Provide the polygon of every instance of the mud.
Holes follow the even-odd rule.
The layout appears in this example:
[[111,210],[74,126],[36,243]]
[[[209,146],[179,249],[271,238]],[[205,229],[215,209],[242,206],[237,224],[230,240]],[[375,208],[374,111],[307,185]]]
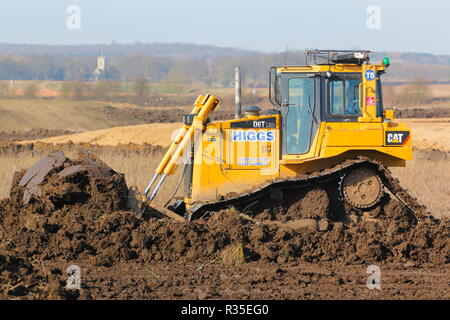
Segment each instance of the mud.
[[[181,122],[184,114],[189,112],[182,108],[171,108],[167,110],[158,109],[134,108],[119,108],[111,106],[106,106],[104,109],[105,114],[110,116],[114,119],[121,116],[125,116],[128,118],[134,119],[135,123],[166,123]],[[234,116],[234,111],[230,108],[225,108],[225,110],[217,110],[210,116],[210,120],[221,120],[232,119]],[[191,103],[186,103],[187,106]],[[193,98],[192,102],[196,98]]]
[[285,191],[275,190],[270,193],[269,197],[262,198],[257,202],[243,208],[239,210],[249,214],[258,221],[271,220],[277,220],[285,222],[300,219],[321,219],[326,218],[329,214],[330,198],[325,190],[318,188],[311,188],[306,190],[300,189],[293,189]]
[[85,252],[96,253],[96,249],[101,250],[102,233],[109,235],[109,229],[119,228],[123,225],[129,226],[129,220],[134,218],[129,214],[121,214],[120,210],[125,210],[128,192],[123,175],[117,173],[102,162],[88,153],[80,153],[78,159],[72,160],[67,158],[61,153],[55,153],[38,162],[26,172],[16,173],[14,179],[11,190],[10,198],[1,202],[1,219],[2,226],[0,233],[4,246],[30,257],[38,255],[46,260],[59,256],[69,257],[77,256]]
[[[15,173],[10,198],[0,201],[0,248],[26,264],[38,261],[43,265],[63,268],[74,261],[90,270],[91,278],[85,285],[85,290],[95,289],[94,298],[179,298],[183,297],[212,298],[226,297],[235,298],[290,298],[294,297],[331,298],[324,292],[319,292],[319,287],[326,290],[327,282],[340,287],[342,277],[337,273],[323,276],[303,275],[307,280],[291,279],[291,273],[284,269],[306,264],[323,265],[331,264],[339,267],[375,264],[435,268],[441,274],[447,272],[450,259],[450,224],[448,220],[438,221],[431,217],[417,218],[397,201],[386,195],[381,205],[372,212],[357,212],[332,204],[326,191],[319,189],[305,190],[283,208],[277,205],[280,199],[276,194],[270,196],[271,207],[263,203],[256,209],[239,212],[232,208],[219,211],[208,218],[189,223],[179,223],[166,219],[157,219],[147,216],[140,218],[126,208],[127,187],[123,176],[89,153],[81,153],[77,159],[69,159],[60,152],[49,156],[25,172]],[[204,269],[206,280],[218,279],[229,291],[216,293],[198,287],[194,278],[197,268]],[[138,279],[125,283],[119,282],[127,278],[124,266],[139,275],[147,274],[147,266],[155,267],[157,276],[151,275],[141,283]],[[321,231],[311,230],[295,223],[299,217],[321,222]],[[24,291],[23,296],[28,298],[43,297],[69,298],[74,296],[54,295],[44,291]],[[53,279],[40,274],[40,270],[33,267],[26,272],[45,284]],[[305,290],[295,291],[294,287],[309,286],[318,284],[317,291],[307,295]],[[249,277],[220,280],[221,268],[224,275],[243,274]],[[2,275],[7,286],[22,280]],[[336,218],[336,210],[349,217],[341,221]],[[233,289],[239,282],[245,290],[240,293]],[[285,289],[277,289],[271,283],[279,283]],[[253,282],[260,291],[249,289]],[[122,280],[114,281],[116,271]],[[7,290],[6,297],[12,298],[11,290]],[[182,273],[176,266],[183,263]],[[183,272],[194,275],[183,276]]]
[[[312,264],[299,261],[280,263],[251,262],[235,266],[224,265],[216,260],[206,263],[193,262],[187,263],[120,263],[111,267],[97,267],[87,264],[80,264],[83,285],[91,295],[92,299],[255,299],[325,299],[329,300],[344,299],[450,299],[450,293],[448,289],[449,267],[422,268],[414,265],[393,264],[379,264],[381,271],[381,290],[369,290],[366,285],[368,274],[366,265],[347,265],[328,263]],[[65,267],[68,263],[56,261],[55,266]]]
[[61,152],[73,154],[86,150],[94,154],[104,154],[110,152],[119,155],[128,155],[133,152],[146,157],[165,151],[165,148],[148,144],[139,145],[130,143],[128,144],[120,144],[116,146],[106,146],[89,144],[73,143],[56,144],[38,143],[23,144],[13,143],[8,143],[0,143],[0,155],[9,155],[20,156],[23,154],[32,154],[37,157],[44,157],[49,154],[61,151]]
[[31,140],[42,139],[57,136],[72,134],[76,133],[76,131],[67,130],[49,129],[33,128],[24,130],[4,131],[0,131],[0,142],[14,142],[26,140]]
[[16,300],[23,299],[32,300],[41,299],[61,300],[85,298],[89,299],[90,297],[87,290],[66,289],[66,283],[67,276],[63,277],[63,272],[57,268],[47,269],[41,260],[40,266],[38,263],[33,264],[30,260],[22,257],[13,252],[7,252],[0,249],[0,300],[7,299],[12,299]]

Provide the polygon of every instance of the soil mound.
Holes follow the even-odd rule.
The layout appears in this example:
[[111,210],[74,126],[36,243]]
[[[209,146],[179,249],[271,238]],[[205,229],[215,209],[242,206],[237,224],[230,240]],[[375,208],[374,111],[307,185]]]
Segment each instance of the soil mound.
[[[87,259],[98,266],[112,266],[122,261],[133,260],[140,262],[163,261],[167,262],[219,260],[235,264],[250,261],[286,262],[297,260],[315,263],[323,261],[334,261],[349,264],[373,262],[414,262],[420,264],[447,264],[450,260],[450,222],[438,221],[430,217],[418,219],[397,201],[386,196],[381,206],[369,214],[371,219],[362,219],[361,213],[352,213],[353,218],[338,223],[327,218],[329,206],[322,203],[320,199],[328,201],[322,189],[315,189],[300,196],[299,205],[292,205],[283,214],[289,217],[275,221],[262,220],[260,216],[251,217],[231,208],[214,213],[209,218],[189,223],[178,223],[170,219],[139,218],[131,211],[127,211],[127,188],[124,177],[88,153],[81,153],[77,159],[68,159],[60,151],[42,159],[25,172],[16,173],[9,199],[0,201],[0,247],[31,259],[53,260],[58,259],[73,260]],[[312,223],[320,223],[319,231],[295,223],[295,218],[306,215]],[[279,213],[275,211],[264,214],[275,218]]]
[[443,118],[450,117],[450,109],[448,108],[412,108],[410,109],[396,109],[395,113],[396,117],[401,118]]
[[120,212],[126,208],[127,195],[128,191],[123,175],[117,173],[105,164],[88,153],[82,152],[76,160],[67,159],[62,152],[57,152],[40,160],[25,172],[19,172],[15,174],[11,189],[10,198],[0,202],[0,231],[1,241],[7,249],[14,249],[26,256],[32,256],[39,255],[46,259],[50,259],[61,256],[69,259],[74,258],[85,252],[96,254],[103,249],[101,244],[103,236],[114,237],[114,231],[118,231],[124,226],[129,228],[134,218],[133,214]]
[[420,263],[444,264],[450,262],[450,225],[447,221],[439,223],[429,218],[419,221],[417,225],[413,224],[408,213],[396,200],[391,200],[383,207],[383,212],[377,220],[347,224],[341,222],[329,223],[328,230],[320,232],[296,227],[287,223],[274,224],[257,222],[233,210],[226,210],[216,213],[207,221],[188,224],[179,224],[166,220],[141,224],[132,234],[130,245],[142,261],[159,261],[200,260],[204,258],[221,258],[220,253],[232,247],[243,247],[243,253],[246,261],[257,260],[276,262],[287,262],[297,259],[313,263],[324,261],[333,261],[354,264],[373,262],[405,262],[414,261]]

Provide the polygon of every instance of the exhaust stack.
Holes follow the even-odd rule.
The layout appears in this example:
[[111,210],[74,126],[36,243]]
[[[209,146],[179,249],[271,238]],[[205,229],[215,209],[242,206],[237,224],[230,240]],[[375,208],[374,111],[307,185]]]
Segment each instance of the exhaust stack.
[[241,117],[241,76],[240,67],[236,67],[235,70],[235,119],[240,119]]

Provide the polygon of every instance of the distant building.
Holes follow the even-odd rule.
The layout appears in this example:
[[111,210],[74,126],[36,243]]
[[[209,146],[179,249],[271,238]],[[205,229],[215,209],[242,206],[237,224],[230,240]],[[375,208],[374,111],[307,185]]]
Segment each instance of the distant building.
[[106,71],[106,57],[105,57],[102,52],[102,55],[98,57],[97,58],[97,67],[94,72],[93,79],[95,81],[99,80],[101,77]]

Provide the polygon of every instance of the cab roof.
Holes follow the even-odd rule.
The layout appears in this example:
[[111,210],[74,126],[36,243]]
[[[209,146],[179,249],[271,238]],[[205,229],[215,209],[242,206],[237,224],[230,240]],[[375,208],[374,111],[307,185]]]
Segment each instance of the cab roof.
[[385,65],[371,65],[369,55],[372,51],[364,50],[323,50],[316,49],[312,50],[306,50],[305,55],[306,65],[288,65],[275,67],[278,73],[310,73],[333,72],[343,72],[347,73],[358,72],[362,72],[364,68],[368,66],[375,67],[375,69],[381,71],[385,70]]
[[370,59],[369,55],[371,51],[365,50],[323,50],[316,49],[312,50],[306,50],[305,55],[306,65],[324,65],[347,64],[352,64],[361,65],[365,63],[369,65]]
[[[282,66],[276,67],[277,74],[286,73],[322,73],[326,72],[339,73],[352,73],[363,72],[363,65],[351,64],[336,64],[332,65],[315,65],[293,66]],[[381,71],[385,70],[385,65],[373,65],[377,71]]]

